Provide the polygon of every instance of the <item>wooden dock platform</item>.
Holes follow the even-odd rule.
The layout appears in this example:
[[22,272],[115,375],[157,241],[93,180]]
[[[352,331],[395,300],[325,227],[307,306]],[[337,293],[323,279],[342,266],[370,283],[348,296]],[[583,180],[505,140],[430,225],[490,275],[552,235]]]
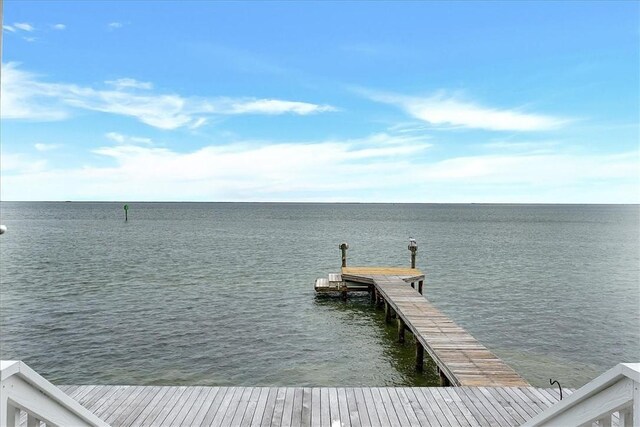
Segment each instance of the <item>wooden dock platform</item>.
[[[416,345],[416,369],[421,370],[423,366],[423,354],[425,350],[436,364],[442,385],[500,387],[525,387],[530,385],[510,367],[467,332],[441,312],[423,296],[424,275],[420,270],[413,268],[383,267],[349,267],[343,266],[340,275],[342,281],[369,286],[372,297],[378,305],[384,304],[387,322],[395,318],[398,325],[399,340],[404,341],[405,330],[409,330],[415,337]],[[348,286],[344,286],[343,293],[347,292]]]
[[[410,388],[406,387],[383,388],[351,387],[344,388],[270,387],[136,386],[83,385],[79,386],[59,386],[63,391],[113,427],[154,426],[282,426],[352,427],[379,426],[518,426],[557,401],[559,397],[557,389],[522,387],[493,388],[489,387]],[[26,426],[26,414],[20,424]],[[573,390],[565,390],[565,394],[570,394]]]

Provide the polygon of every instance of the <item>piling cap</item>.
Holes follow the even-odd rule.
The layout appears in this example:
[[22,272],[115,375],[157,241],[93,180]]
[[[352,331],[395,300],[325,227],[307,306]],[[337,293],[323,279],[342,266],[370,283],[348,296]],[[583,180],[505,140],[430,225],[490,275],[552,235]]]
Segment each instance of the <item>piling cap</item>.
[[408,249],[410,250],[417,249],[417,243],[415,239],[411,238],[410,237],[409,242]]
[[0,234],[4,234],[7,231],[7,227],[4,225],[0,225]]
[[339,245],[339,249],[349,249],[349,247],[348,243],[344,242]]

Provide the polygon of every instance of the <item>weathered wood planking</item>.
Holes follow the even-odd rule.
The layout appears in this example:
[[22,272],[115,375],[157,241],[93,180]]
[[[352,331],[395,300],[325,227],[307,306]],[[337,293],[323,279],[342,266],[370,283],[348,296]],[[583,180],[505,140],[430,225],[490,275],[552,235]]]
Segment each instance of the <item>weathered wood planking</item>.
[[[343,388],[276,387],[218,387],[122,386],[90,385],[86,386],[60,386],[66,393],[115,427],[154,426],[330,426],[336,425],[356,427],[361,426],[518,426],[558,400],[557,390],[528,387],[382,388],[353,387]],[[22,425],[27,425],[25,416]],[[573,390],[566,390],[568,396]]]
[[530,385],[504,362],[430,303],[427,299],[406,283],[424,279],[422,273],[418,269],[384,267],[344,267],[342,271],[343,280],[372,284],[431,357],[452,385],[461,386],[524,387]]

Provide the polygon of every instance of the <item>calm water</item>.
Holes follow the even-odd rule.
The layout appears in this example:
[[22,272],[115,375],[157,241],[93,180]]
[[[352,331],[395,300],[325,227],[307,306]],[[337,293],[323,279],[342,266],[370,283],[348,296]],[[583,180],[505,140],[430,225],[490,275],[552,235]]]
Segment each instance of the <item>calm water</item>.
[[340,299],[315,297],[313,280],[339,270],[339,242],[350,242],[349,264],[408,265],[407,237],[415,237],[419,244],[419,266],[427,273],[426,296],[535,385],[546,386],[550,376],[567,386],[577,387],[618,362],[640,360],[640,220],[638,206],[302,204],[130,203],[129,222],[123,222],[122,203],[1,203],[1,220],[10,230],[0,238],[1,319],[1,359],[22,359],[55,383],[253,385],[425,385],[437,382],[430,370],[420,376],[413,371],[413,344],[396,344],[394,328],[385,326],[382,312],[375,310],[365,298]]

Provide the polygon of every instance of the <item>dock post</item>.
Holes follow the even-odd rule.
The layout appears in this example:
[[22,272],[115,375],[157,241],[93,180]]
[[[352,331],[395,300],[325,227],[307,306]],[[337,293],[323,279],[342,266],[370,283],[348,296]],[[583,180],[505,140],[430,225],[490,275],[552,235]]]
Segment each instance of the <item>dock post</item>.
[[348,266],[347,265],[346,263],[347,259],[346,255],[346,251],[349,247],[348,243],[344,242],[339,245],[339,249],[341,250],[342,262],[341,266],[344,267]]
[[423,288],[424,280],[420,280],[418,283],[418,292],[421,294],[423,294]]
[[392,316],[391,315],[391,309],[392,311],[390,304],[386,301],[384,302],[385,306],[385,322],[388,323],[390,322]]
[[416,359],[415,364],[416,371],[421,372],[423,371],[424,363],[424,348],[420,342],[416,339],[415,342],[416,348],[415,355]]
[[405,341],[405,330],[406,326],[403,320],[399,317],[397,317],[398,338],[398,342],[400,343],[404,343]]
[[376,288],[376,307],[378,307],[382,306],[383,302],[383,298],[380,294]]
[[415,289],[415,282],[411,282],[411,287]]
[[440,380],[440,382],[439,380],[440,386],[445,387],[452,385],[451,384],[449,380],[440,368],[438,368],[438,372]]
[[414,269],[416,268],[416,257],[417,249],[418,249],[416,240],[410,237],[408,249],[411,251],[411,268]]
[[373,285],[369,285],[370,298],[370,302],[375,303],[376,301],[376,293],[375,286]]

